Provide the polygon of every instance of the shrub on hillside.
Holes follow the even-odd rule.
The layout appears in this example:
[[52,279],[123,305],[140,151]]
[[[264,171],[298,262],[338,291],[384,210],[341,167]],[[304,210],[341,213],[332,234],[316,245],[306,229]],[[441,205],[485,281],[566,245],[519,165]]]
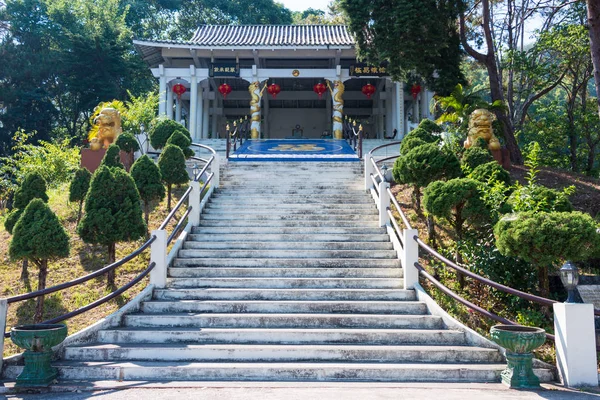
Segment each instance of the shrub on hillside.
[[186,159],[187,159],[195,155],[194,151],[190,149],[191,141],[185,134],[178,130],[179,131],[175,131],[167,141],[167,145],[171,144],[179,147],[182,151]]
[[141,198],[144,204],[145,223],[148,225],[151,201],[159,201],[163,199],[165,195],[165,190],[161,180],[161,174],[159,168],[147,155],[143,155],[132,166],[130,173],[135,183]]
[[427,143],[437,143],[440,139],[439,137],[423,129],[419,128],[418,128],[409,132],[404,138],[404,140],[408,139],[409,138],[417,138]]
[[173,120],[167,119],[162,119],[154,125],[153,129],[150,132],[150,143],[154,149],[162,149],[166,145],[168,140],[174,132],[179,131],[182,133],[191,141],[191,136],[188,130],[184,126]]
[[81,218],[83,203],[88,190],[92,175],[86,168],[80,168],[76,173],[70,185],[69,192],[69,202],[79,202],[78,215],[76,224],[78,224]]
[[568,212],[573,211],[573,207],[568,197],[572,190],[568,188],[562,191],[535,184],[535,185],[522,186],[518,187],[508,199],[507,204],[512,212],[540,211],[547,212],[555,211],[560,212]]
[[13,202],[13,209],[7,216],[4,222],[4,226],[7,232],[12,233],[14,227],[24,210],[32,199],[39,198],[44,202],[48,202],[48,197],[46,193],[46,182],[38,172],[33,172],[26,175],[21,186],[15,191]]
[[171,211],[171,198],[172,186],[187,183],[190,179],[185,164],[185,158],[183,153],[179,147],[171,144],[169,144],[164,149],[159,158],[158,164],[163,182],[167,185],[167,200],[168,210]]
[[503,168],[498,162],[494,161],[488,163],[482,164],[473,169],[468,177],[480,182],[485,183],[492,181],[498,181],[502,182],[507,186],[511,186],[511,180],[510,173]]
[[430,133],[440,133],[442,132],[442,128],[437,124],[433,121],[429,119],[424,119],[419,123],[418,128],[422,129]]
[[123,165],[120,158],[120,148],[115,144],[111,144],[108,148],[102,161],[99,168],[103,166],[115,168],[119,168],[124,169]]
[[488,149],[481,149],[483,148],[473,146],[465,150],[462,157],[461,162],[463,168],[467,171],[473,171],[477,167],[484,164],[494,161],[493,157]]
[[135,137],[130,133],[126,132],[119,135],[115,143],[121,150],[128,153],[137,151],[140,149],[139,144]]
[[402,141],[400,145],[400,154],[403,155],[407,153],[414,148],[423,145],[428,143],[426,142],[421,139],[417,137],[410,137],[406,136]]

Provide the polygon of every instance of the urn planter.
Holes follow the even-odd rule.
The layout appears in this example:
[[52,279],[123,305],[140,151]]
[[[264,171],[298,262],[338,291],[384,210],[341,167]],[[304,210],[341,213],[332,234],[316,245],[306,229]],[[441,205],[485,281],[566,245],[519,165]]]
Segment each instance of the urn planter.
[[15,327],[11,329],[11,340],[18,346],[26,350],[23,355],[25,365],[23,370],[16,380],[16,387],[45,387],[50,385],[56,378],[58,374],[58,370],[50,365],[52,354],[52,347],[57,345],[63,341],[67,335],[67,326],[60,324],[38,324],[36,325],[24,325]]
[[512,388],[520,389],[525,388],[529,389],[540,387],[539,380],[534,373],[532,365],[533,356],[532,351],[544,344],[546,338],[544,329],[540,328],[515,325],[497,325],[492,327],[490,332],[492,340],[502,347],[506,349],[507,367],[501,374],[502,382]]

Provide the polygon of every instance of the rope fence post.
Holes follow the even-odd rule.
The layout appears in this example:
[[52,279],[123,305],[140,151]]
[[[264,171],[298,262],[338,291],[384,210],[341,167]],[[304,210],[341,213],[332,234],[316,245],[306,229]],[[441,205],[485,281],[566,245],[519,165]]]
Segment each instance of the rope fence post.
[[364,189],[366,192],[370,192],[370,191],[373,187],[373,183],[370,176],[375,173],[374,168],[371,162],[370,161],[370,157],[367,153],[364,157]]
[[6,321],[7,317],[8,305],[7,299],[0,299],[0,329],[1,327],[0,336],[0,375],[1,375],[3,364],[3,359],[4,343],[5,337],[4,339],[4,334],[6,327]]
[[201,191],[200,182],[196,181],[191,181],[190,186],[192,187],[192,191],[190,193],[188,200],[188,204],[191,210],[188,218],[188,222],[192,224],[192,226],[198,226],[200,221],[200,206],[201,196],[200,189]]
[[[156,236],[156,240],[151,244],[151,250],[150,261],[155,263],[155,266],[150,273],[150,284],[153,284],[157,288],[163,288],[166,286],[167,276],[167,234],[166,230],[162,230],[154,230],[151,235]],[[198,206],[193,209],[199,208]]]
[[418,282],[419,278],[419,272],[415,265],[418,261],[418,255],[419,249],[418,244],[413,238],[418,235],[418,229],[404,229],[402,234],[403,248],[401,256],[401,263],[403,268],[404,290],[413,289]]
[[390,206],[390,198],[387,189],[390,188],[390,183],[383,181],[379,183],[379,226],[382,227],[386,226],[390,221],[387,211]]
[[211,170],[214,174],[213,178],[212,179],[212,186],[216,189],[219,187],[220,183],[220,157],[218,153],[213,154],[214,159],[211,166]]

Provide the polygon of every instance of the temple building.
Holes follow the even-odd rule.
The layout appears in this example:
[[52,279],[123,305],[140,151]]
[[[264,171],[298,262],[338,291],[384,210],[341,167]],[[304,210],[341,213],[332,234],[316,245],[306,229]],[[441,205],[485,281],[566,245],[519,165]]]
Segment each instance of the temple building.
[[234,119],[251,118],[252,136],[263,138],[314,138],[339,136],[341,119],[349,117],[361,123],[368,138],[386,138],[394,136],[399,139],[422,119],[430,117],[429,109],[432,93],[410,82],[395,82],[387,75],[385,65],[367,65],[357,61],[354,38],[344,25],[205,25],[200,27],[189,41],[135,40],[134,44],[159,82],[160,90],[159,114],[182,122],[190,131],[194,140],[224,137],[225,125]]

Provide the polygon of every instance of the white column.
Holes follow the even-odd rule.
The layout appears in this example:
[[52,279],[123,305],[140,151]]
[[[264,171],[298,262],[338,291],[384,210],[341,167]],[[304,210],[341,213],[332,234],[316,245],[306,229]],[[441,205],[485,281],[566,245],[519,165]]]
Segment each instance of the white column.
[[216,189],[220,186],[220,157],[218,153],[214,155],[215,159],[211,165],[211,170],[214,174],[214,175],[211,181],[210,185]]
[[198,140],[203,138],[202,133],[203,121],[202,117],[204,116],[202,111],[204,106],[203,90],[201,84],[196,86],[197,107],[196,120],[196,133],[194,137],[197,141]]
[[403,270],[404,290],[414,289],[415,284],[418,283],[419,277],[419,273],[414,264],[418,261],[418,244],[413,238],[418,235],[418,231],[415,229],[405,229],[402,234],[403,250],[401,253],[401,262],[404,272]]
[[182,112],[182,99],[179,97],[178,96],[176,103],[175,120],[179,123],[181,122]]
[[164,69],[161,64],[159,67],[160,74],[159,81],[159,116],[163,116],[166,115],[166,99],[167,83],[166,78],[164,74]]
[[[383,139],[384,138],[383,133],[385,129],[385,124],[384,117],[385,113],[384,102],[385,101],[380,98],[378,102],[379,110],[379,112],[377,116],[377,138]],[[396,140],[399,138],[395,138]]]
[[188,219],[188,222],[193,226],[198,226],[200,222],[200,205],[201,197],[200,188],[201,190],[200,182],[196,181],[191,181],[190,185],[192,189],[189,196],[188,204],[191,209]]
[[173,119],[173,114],[174,98],[174,94],[170,85],[167,85],[166,91],[167,90],[166,96],[167,94],[166,111],[166,117],[169,119]]
[[385,113],[386,117],[385,122],[385,128],[387,136],[391,136],[394,128],[393,117],[393,86],[391,80],[387,79],[386,82],[386,89]]
[[150,260],[155,263],[155,266],[150,273],[150,284],[153,284],[157,288],[163,288],[166,286],[167,278],[167,232],[164,230],[154,230],[150,235],[156,236],[156,240],[151,245],[151,251]]
[[371,174],[375,174],[375,170],[373,165],[370,160],[369,155],[368,153],[364,155],[364,188],[366,192],[370,194],[371,189],[374,187],[373,181],[371,178]]
[[2,371],[3,361],[4,339],[4,333],[6,329],[6,325],[7,309],[8,305],[6,299],[0,299],[0,335],[1,333],[0,342],[0,371]]
[[428,91],[429,90],[425,89],[421,92],[420,96],[421,100],[420,99],[421,111],[420,115],[421,119],[427,119],[429,116],[429,100]]
[[399,139],[403,137],[403,99],[403,86],[402,82],[395,82],[394,85],[395,88],[394,93],[395,103],[394,107],[395,121],[395,127],[398,131],[398,137]]
[[378,192],[379,190],[379,226],[382,227],[386,226],[389,222],[389,215],[387,214],[387,210],[390,205],[390,198],[387,190],[391,185],[387,182],[383,181],[379,183]]
[[557,360],[557,366],[564,385],[570,387],[598,386],[596,339],[594,321],[594,308],[593,304],[557,303],[553,304],[554,314],[555,341]]
[[[330,97],[330,93],[328,91],[323,95],[325,98],[326,103],[327,123],[328,131],[332,125],[332,101]],[[333,135],[333,132],[330,132],[331,135]]]
[[211,130],[213,135],[213,138],[218,138],[218,132],[217,115],[216,110],[217,106],[217,102],[216,99],[212,101],[212,107],[213,111],[212,118],[212,126]]
[[269,103],[269,99],[267,96],[264,101],[264,121],[263,134],[265,138],[270,138],[270,127],[269,120],[270,114]]
[[396,130],[398,125],[397,120],[397,105],[396,82],[391,81],[390,88],[390,100],[391,106],[390,104],[391,124],[391,128],[388,134],[388,135],[392,135],[395,128]]
[[209,106],[209,94],[210,90],[208,86],[205,86],[203,92],[203,106],[202,129],[202,138],[208,138],[209,130],[209,117],[210,113]]
[[189,121],[189,129],[192,140],[197,137],[197,132],[198,128],[197,124],[198,102],[198,91],[197,89],[198,85],[197,78],[195,74],[195,67],[190,65],[190,70],[194,69],[194,75],[191,76],[190,93],[190,114],[188,119]]

